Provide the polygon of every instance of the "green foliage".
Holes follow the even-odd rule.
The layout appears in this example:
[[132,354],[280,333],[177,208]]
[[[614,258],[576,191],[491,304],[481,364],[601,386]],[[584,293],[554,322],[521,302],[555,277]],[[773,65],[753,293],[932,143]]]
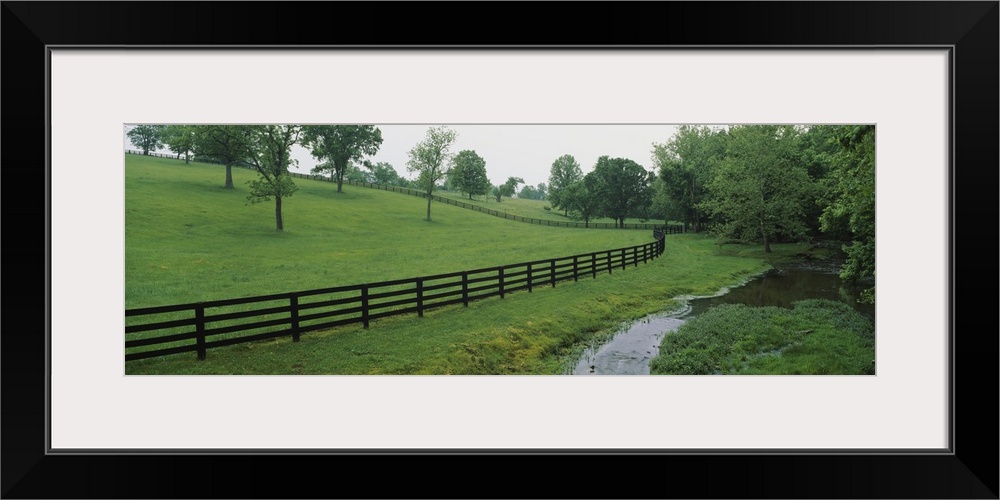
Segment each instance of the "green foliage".
[[516,193],[517,185],[525,183],[523,179],[519,177],[509,177],[505,183],[492,187],[491,193],[495,198],[498,203],[501,202],[502,197],[511,197]]
[[249,161],[249,154],[252,129],[244,126],[234,126],[230,125],[216,126],[195,126],[192,146],[197,159],[209,159],[221,162],[226,166],[224,187],[228,189],[234,189],[231,165],[238,162]]
[[126,132],[126,135],[134,145],[143,151],[143,155],[148,155],[149,151],[157,149],[163,146],[163,135],[166,128],[164,125],[137,125]]
[[726,131],[713,129],[706,126],[694,126],[684,125],[679,127],[678,131],[666,144],[653,144],[653,162],[659,178],[664,183],[658,186],[654,199],[654,211],[666,218],[681,220],[695,231],[700,231],[706,221],[701,206],[711,195],[707,186],[713,176],[716,166],[725,155],[726,139]]
[[276,230],[283,232],[282,199],[290,196],[298,189],[288,172],[292,163],[291,148],[298,140],[301,128],[294,125],[247,125],[246,134],[248,138],[246,155],[259,175],[257,179],[248,182],[250,190],[247,200],[252,204],[268,201],[273,197],[275,201],[275,210]]
[[566,154],[556,159],[551,166],[548,187],[548,195],[553,207],[564,210],[564,215],[568,215],[567,199],[565,196],[565,190],[570,186],[583,178],[583,174],[579,164],[572,155]]
[[[835,155],[830,184],[831,200],[820,218],[824,231],[837,227],[845,222],[852,234],[852,243],[845,248],[848,258],[841,272],[841,278],[852,280],[875,275],[875,126],[869,125],[841,126],[834,129],[832,139],[839,147]],[[866,295],[873,298],[875,292],[872,288]]]
[[794,303],[792,309],[738,305],[717,306],[688,321],[675,332],[664,337],[659,354],[650,364],[651,374],[838,374],[843,375],[874,374],[874,327],[869,320],[846,304],[829,300],[811,299]]
[[162,134],[162,139],[169,149],[180,157],[182,154],[185,159],[185,164],[189,164],[190,155],[194,148],[196,126],[186,125],[169,125],[164,128]]
[[714,227],[715,234],[724,239],[750,243],[763,242],[766,251],[770,251],[770,243],[777,241],[794,241],[803,238],[806,232],[805,207],[812,202],[813,185],[805,169],[794,160],[797,149],[797,131],[791,127],[751,125],[730,128],[726,157],[717,165],[714,176],[708,186],[714,195],[700,205],[718,221]]
[[313,157],[323,162],[312,169],[313,173],[330,172],[336,180],[338,185],[338,192],[342,192],[343,179],[352,161],[360,160],[365,156],[370,156],[376,154],[383,140],[379,129],[371,125],[309,125],[302,127],[302,144],[310,149]]
[[491,186],[487,176],[485,160],[472,150],[462,150],[453,158],[451,168],[448,174],[452,187],[468,194],[470,201],[474,195],[482,195],[487,193]]
[[428,130],[425,139],[416,145],[408,152],[409,158],[407,165],[408,171],[418,173],[417,184],[426,192],[427,198],[426,220],[431,222],[431,196],[438,182],[444,178],[447,173],[447,167],[452,155],[449,150],[457,137],[457,133],[444,126],[439,127],[433,127]]
[[603,204],[599,194],[600,185],[600,180],[595,172],[590,172],[580,180],[568,186],[563,193],[563,205],[567,210],[572,210],[574,217],[585,222],[588,227],[591,219],[598,215]]
[[621,158],[611,158],[607,156],[601,156],[598,160],[592,173],[595,181],[588,189],[591,195],[599,199],[598,212],[602,215],[608,216],[616,220],[619,224],[623,224],[625,218],[644,213],[649,204],[651,194],[649,187],[654,175],[632,160]]

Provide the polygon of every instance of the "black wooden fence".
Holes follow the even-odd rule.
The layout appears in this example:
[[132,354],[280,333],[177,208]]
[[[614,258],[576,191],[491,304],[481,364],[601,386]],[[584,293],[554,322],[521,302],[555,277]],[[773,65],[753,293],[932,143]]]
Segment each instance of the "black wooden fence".
[[360,322],[367,329],[371,321],[390,316],[415,313],[420,316],[429,309],[479,300],[544,286],[556,287],[556,283],[625,269],[659,257],[664,251],[664,232],[658,228],[654,232],[655,241],[642,245],[495,267],[413,278],[243,298],[125,310],[125,361],[196,351],[198,359],[204,359],[209,348],[287,336],[298,342],[302,333]]
[[[505,212],[490,209],[477,205],[437,195],[431,195],[432,200],[459,207],[473,210],[490,215],[520,222],[555,227],[608,229],[617,228],[616,223],[598,223],[572,222],[533,218],[513,215]],[[426,199],[426,191],[396,186],[383,185],[359,181],[344,179],[345,184],[373,189],[389,191],[411,195]],[[684,225],[662,225],[643,223],[624,223],[622,229],[660,229],[666,234],[679,234],[684,232]],[[300,178],[332,182],[336,182],[332,178],[325,176],[288,172],[294,178]],[[169,155],[150,152],[149,156],[177,159],[177,155]],[[252,166],[242,162],[235,162],[234,166],[253,170]],[[214,160],[198,158],[197,162],[222,164]],[[126,150],[126,154],[133,154],[142,155],[141,151]]]

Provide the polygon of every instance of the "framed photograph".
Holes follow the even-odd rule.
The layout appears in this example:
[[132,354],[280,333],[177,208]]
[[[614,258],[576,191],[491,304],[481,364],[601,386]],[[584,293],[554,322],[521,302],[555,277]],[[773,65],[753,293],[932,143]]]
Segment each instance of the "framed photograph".
[[[295,471],[310,460],[355,475],[376,466],[407,479],[329,496],[478,496],[456,486],[421,483],[411,473],[414,462],[436,461],[490,489],[485,496],[884,497],[998,498],[997,447],[996,422],[996,314],[958,301],[997,290],[969,283],[976,249],[994,263],[996,237],[998,2],[574,4],[582,29],[614,34],[566,43],[518,43],[488,27],[461,40],[419,28],[418,23],[474,4],[160,3],[3,2],[4,54],[5,80],[4,158],[10,187],[46,192],[37,211],[24,210],[35,198],[8,205],[8,214],[40,214],[9,223],[8,234],[40,235],[38,251],[21,250],[23,240],[8,241],[9,255],[45,257],[42,291],[8,296],[8,319],[35,311],[45,328],[22,321],[4,334],[3,497],[300,497],[320,483]],[[868,124],[877,127],[877,373],[870,376],[622,376],[618,377],[415,375],[127,375],[123,357],[125,258],[123,150],[126,125],[161,124],[308,124],[493,125]],[[539,492],[487,470],[486,456],[508,473],[540,472],[541,459],[597,460],[597,470],[646,476],[635,488],[547,481]],[[488,15],[539,34],[566,21],[509,4]],[[320,5],[351,24],[331,32]],[[210,490],[191,478],[210,471]],[[250,457],[257,472],[246,482]]]

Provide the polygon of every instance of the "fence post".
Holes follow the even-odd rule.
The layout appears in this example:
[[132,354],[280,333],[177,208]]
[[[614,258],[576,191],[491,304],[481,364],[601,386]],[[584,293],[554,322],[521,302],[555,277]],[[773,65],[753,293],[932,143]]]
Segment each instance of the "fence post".
[[498,271],[499,291],[501,299],[505,298],[504,297],[504,268],[500,267]]
[[578,282],[578,256],[574,256],[573,259],[573,272],[574,282]]
[[633,247],[633,255],[634,267],[636,267],[638,266],[638,262],[637,251],[638,247]]
[[555,258],[550,261],[550,270],[551,286],[554,288],[556,285],[555,263]]
[[468,308],[468,274],[465,270],[462,273],[462,293],[463,305]]
[[362,313],[362,319],[364,329],[369,329],[369,316],[368,291],[369,293],[368,285],[363,285],[361,291]]
[[206,360],[206,348],[204,312],[204,306],[201,304],[197,304],[195,310],[197,341],[197,356],[198,360]]
[[418,317],[423,317],[423,279],[419,277],[416,281],[416,291],[417,307]]
[[621,251],[622,269],[624,270],[626,267],[626,249],[622,247]]
[[596,252],[591,254],[591,268],[593,276],[593,278],[596,278]]
[[607,264],[608,272],[610,275],[612,273],[611,254],[610,250],[607,251],[606,260]]
[[290,296],[290,308],[292,335],[293,342],[299,342],[300,338],[298,312],[298,298],[296,293],[292,293]]
[[530,294],[532,291],[532,264],[528,262],[527,267],[527,278],[528,290]]

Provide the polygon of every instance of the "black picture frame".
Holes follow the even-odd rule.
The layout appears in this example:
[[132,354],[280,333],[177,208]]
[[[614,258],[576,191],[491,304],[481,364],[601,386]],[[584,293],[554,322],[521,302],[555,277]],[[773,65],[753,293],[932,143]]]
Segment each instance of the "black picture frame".
[[[3,126],[2,164],[7,167],[4,257],[16,268],[45,270],[43,280],[9,273],[2,340],[2,494],[4,498],[201,498],[410,497],[801,498],[998,498],[997,316],[990,306],[997,297],[996,285],[974,280],[996,276],[998,135],[998,1],[978,2],[678,2],[557,3],[544,10],[538,3],[103,2],[2,2]],[[47,353],[49,264],[47,132],[47,46],[131,46],[446,46],[753,47],[952,47],[953,135],[951,229],[953,352],[951,454],[746,454],[540,453],[518,452],[303,454],[49,454],[47,448]],[[313,476],[311,465],[331,471],[329,475]],[[969,305],[984,296],[987,308]],[[564,464],[579,472],[566,477]],[[364,480],[372,470],[381,480]]]

